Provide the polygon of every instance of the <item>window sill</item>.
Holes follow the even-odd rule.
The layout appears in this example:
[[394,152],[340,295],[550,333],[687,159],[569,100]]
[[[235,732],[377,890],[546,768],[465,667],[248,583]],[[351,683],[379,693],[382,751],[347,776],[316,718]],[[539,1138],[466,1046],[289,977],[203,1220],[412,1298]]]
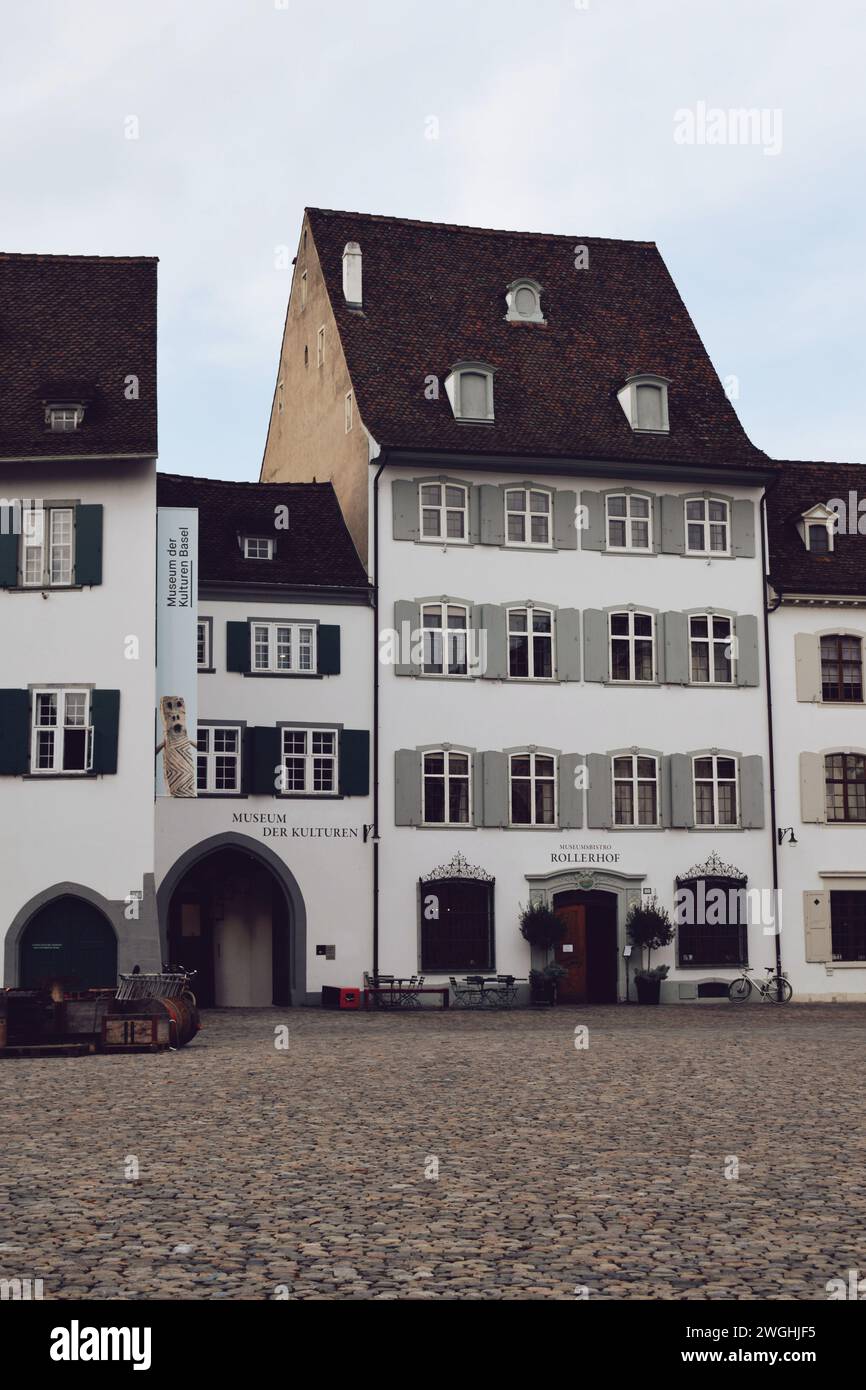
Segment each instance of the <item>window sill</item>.
[[827,973],[831,973],[836,970],[848,970],[857,969],[866,970],[866,960],[862,961],[844,961],[824,962]]
[[208,666],[206,667],[197,667],[197,674],[211,674],[216,673],[216,668],[212,666]]
[[42,586],[32,585],[23,585],[7,586],[6,591],[10,593],[27,593],[40,594],[70,592],[80,592],[86,587],[95,587],[91,585],[86,586],[81,584],[69,584],[67,585],[46,585]]
[[245,671],[241,673],[245,678],[267,678],[290,679],[321,679],[325,673],[313,672],[296,672],[264,671],[258,670],[256,671]]
[[179,799],[198,800],[225,799],[238,800],[247,799],[249,793],[243,792],[213,792],[197,791],[196,796],[191,798],[181,798]]
[[23,780],[45,781],[68,780],[80,781],[85,780],[94,780],[103,774],[92,771],[73,772],[65,771],[63,772],[31,772],[20,774]]

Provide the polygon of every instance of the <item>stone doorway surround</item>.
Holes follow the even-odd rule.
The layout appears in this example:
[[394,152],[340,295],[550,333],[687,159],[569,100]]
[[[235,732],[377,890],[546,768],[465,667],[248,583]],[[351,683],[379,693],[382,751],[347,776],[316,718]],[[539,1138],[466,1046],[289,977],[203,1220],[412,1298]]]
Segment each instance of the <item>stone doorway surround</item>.
[[[643,873],[626,873],[605,868],[581,870],[577,867],[543,874],[527,874],[526,878],[530,891],[530,901],[540,901],[552,907],[555,895],[568,891],[579,892],[599,891],[612,893],[616,897],[617,949],[617,1002],[626,1002],[626,963],[622,953],[627,943],[625,921],[630,907],[641,900],[641,887],[647,875]],[[630,965],[630,979],[636,963]]]

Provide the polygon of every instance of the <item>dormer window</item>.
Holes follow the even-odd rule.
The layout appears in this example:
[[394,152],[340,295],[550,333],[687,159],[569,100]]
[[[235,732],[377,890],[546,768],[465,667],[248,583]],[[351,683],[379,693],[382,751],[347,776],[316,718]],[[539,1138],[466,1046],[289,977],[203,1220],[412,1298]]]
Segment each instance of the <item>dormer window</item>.
[[507,312],[505,318],[510,321],[545,323],[540,302],[541,286],[532,279],[520,278],[508,285],[506,295]]
[[85,406],[80,403],[56,402],[46,404],[45,411],[45,425],[52,432],[75,432],[83,421]]
[[617,394],[619,402],[634,432],[669,433],[668,396],[668,380],[662,377],[644,374],[630,376]]
[[797,524],[799,532],[806,548],[811,554],[826,555],[833,553],[838,518],[836,513],[823,504],[817,504],[803,513]]
[[245,559],[262,560],[271,560],[274,555],[274,540],[270,538],[248,536],[243,538],[243,554]]
[[494,422],[493,385],[493,368],[486,363],[463,361],[454,365],[445,382],[446,391],[455,419],[471,422]]

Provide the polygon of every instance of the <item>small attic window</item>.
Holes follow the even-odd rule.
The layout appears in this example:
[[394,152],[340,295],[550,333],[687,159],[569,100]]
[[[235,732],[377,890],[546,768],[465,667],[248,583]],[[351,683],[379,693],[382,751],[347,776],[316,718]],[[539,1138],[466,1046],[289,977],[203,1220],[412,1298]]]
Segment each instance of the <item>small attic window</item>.
[[536,322],[541,323],[545,322],[541,306],[541,286],[534,280],[527,278],[519,278],[507,286],[506,297],[507,312],[505,317],[509,321]]
[[834,548],[836,528],[838,519],[837,514],[823,504],[817,504],[803,513],[797,524],[798,530],[806,548],[810,553],[822,555],[832,554]]
[[85,409],[84,405],[80,403],[58,402],[46,403],[45,412],[45,425],[52,432],[73,432],[77,430],[83,421]]
[[445,388],[455,419],[475,423],[492,423],[494,419],[493,380],[494,368],[484,362],[462,361],[454,364],[445,382]]
[[629,377],[617,394],[619,402],[634,432],[669,433],[668,394],[668,379],[654,375],[638,374]]
[[271,560],[274,556],[274,538],[244,536],[242,541],[244,558],[256,560]]

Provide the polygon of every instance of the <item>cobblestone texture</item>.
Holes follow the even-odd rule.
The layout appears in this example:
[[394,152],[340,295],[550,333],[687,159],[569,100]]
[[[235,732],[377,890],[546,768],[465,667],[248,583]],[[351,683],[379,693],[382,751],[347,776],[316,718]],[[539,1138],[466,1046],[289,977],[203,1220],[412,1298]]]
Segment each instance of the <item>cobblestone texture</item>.
[[[279,1285],[299,1299],[515,1298],[570,1299],[583,1287],[593,1299],[824,1299],[826,1280],[866,1266],[866,1152],[862,1092],[866,1007],[733,1005],[708,1006],[591,1008],[502,1014],[353,1015],[312,1011],[213,1011],[197,1039],[179,1054],[1,1061],[0,1277],[43,1278],[45,1298],[274,1298]],[[274,1027],[289,1025],[289,1050],[275,1050]],[[589,1025],[589,1049],[575,1050],[574,1027]],[[139,1180],[124,1177],[128,1155],[139,1160]],[[739,1177],[724,1177],[732,1157],[739,1161]]]

